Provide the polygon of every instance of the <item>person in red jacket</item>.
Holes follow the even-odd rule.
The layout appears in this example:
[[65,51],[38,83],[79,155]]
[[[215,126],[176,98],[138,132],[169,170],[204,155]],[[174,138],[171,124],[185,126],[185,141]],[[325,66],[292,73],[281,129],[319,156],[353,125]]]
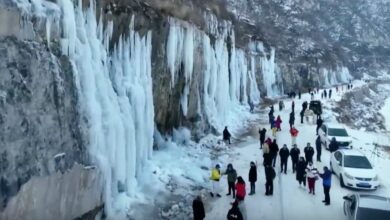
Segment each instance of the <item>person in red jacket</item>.
[[290,130],[290,132],[292,139],[292,145],[296,144],[296,138],[298,135],[299,131],[293,126]]
[[281,131],[281,125],[282,121],[280,116],[279,114],[275,122],[276,127],[277,131]]
[[243,201],[246,195],[245,182],[241,176],[240,175],[237,179],[237,182],[235,187],[236,189],[236,199],[238,202]]

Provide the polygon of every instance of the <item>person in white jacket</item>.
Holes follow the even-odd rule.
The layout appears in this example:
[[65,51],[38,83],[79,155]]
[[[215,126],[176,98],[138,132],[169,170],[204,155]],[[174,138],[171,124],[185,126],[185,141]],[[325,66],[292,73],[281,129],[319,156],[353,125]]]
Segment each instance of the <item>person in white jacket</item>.
[[306,176],[308,181],[309,193],[315,195],[315,182],[318,178],[318,175],[319,173],[317,169],[313,164],[312,162],[309,162],[306,169]]

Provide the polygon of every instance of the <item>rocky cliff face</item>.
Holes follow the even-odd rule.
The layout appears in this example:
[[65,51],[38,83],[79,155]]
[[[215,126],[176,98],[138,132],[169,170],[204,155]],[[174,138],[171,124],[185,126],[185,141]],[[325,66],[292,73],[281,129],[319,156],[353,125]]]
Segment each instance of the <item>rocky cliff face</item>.
[[[371,1],[359,0],[334,1],[248,0],[205,1],[201,0],[148,0],[142,1],[110,0],[96,1],[96,7],[89,8],[90,1],[82,1],[82,9],[68,0],[45,1],[1,0],[0,5],[0,129],[5,132],[0,133],[0,218],[9,219],[16,213],[36,219],[58,218],[68,219],[83,215],[124,192],[131,196],[145,160],[150,159],[152,149],[151,132],[154,123],[158,131],[168,135],[174,127],[188,126],[198,138],[205,132],[219,132],[236,108],[245,106],[250,102],[260,103],[262,97],[279,95],[287,91],[308,87],[323,86],[346,82],[352,77],[382,74],[389,66],[389,32],[388,19],[389,2],[384,0]],[[54,196],[42,197],[43,188]],[[45,213],[36,213],[44,207],[50,209]],[[60,201],[61,207],[48,205]],[[88,165],[97,165],[94,170]]]

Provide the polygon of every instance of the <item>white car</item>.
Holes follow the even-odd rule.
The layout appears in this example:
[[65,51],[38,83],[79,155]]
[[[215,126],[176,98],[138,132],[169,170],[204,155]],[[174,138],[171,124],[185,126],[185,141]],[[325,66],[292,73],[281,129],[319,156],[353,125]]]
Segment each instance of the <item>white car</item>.
[[371,164],[367,158],[364,154],[357,150],[349,149],[336,150],[331,156],[330,165],[331,171],[337,176],[339,177],[341,187],[349,187],[358,189],[362,189],[373,190],[377,189],[379,185],[378,176]]
[[351,148],[352,140],[348,133],[343,125],[339,124],[323,124],[319,130],[318,132],[320,136],[321,140],[321,141],[325,147],[325,148],[329,150],[329,145],[332,139],[334,137],[339,144],[339,148]]

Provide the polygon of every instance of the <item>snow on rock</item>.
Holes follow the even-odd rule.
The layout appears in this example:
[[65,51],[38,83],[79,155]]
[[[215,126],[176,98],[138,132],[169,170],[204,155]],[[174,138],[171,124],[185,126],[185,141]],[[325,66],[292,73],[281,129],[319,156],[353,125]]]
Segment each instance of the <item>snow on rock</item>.
[[389,130],[390,132],[390,97],[386,99],[384,105],[380,111],[383,116],[384,116],[385,122],[385,126],[388,132]]

